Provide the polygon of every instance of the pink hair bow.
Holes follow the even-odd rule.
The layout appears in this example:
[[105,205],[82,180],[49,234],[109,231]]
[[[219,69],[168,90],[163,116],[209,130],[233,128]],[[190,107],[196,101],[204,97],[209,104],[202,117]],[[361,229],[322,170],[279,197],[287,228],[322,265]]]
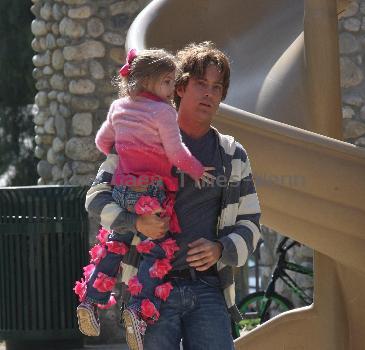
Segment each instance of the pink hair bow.
[[128,52],[126,59],[126,64],[121,68],[119,72],[122,77],[124,77],[128,76],[130,70],[130,66],[132,62],[137,55],[137,50],[135,49],[130,49]]

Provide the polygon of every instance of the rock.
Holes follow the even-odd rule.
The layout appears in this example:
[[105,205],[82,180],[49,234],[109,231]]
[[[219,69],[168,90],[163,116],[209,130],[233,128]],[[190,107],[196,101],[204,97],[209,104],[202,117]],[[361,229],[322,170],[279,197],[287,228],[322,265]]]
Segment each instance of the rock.
[[64,97],[64,101],[66,104],[70,104],[72,100],[72,95],[68,93],[65,93]]
[[345,20],[344,19],[343,25],[345,30],[352,32],[357,32],[359,31],[361,26],[361,22],[359,19],[355,18],[349,18]]
[[37,183],[38,186],[42,186],[47,184],[46,183],[42,178],[38,178]]
[[130,15],[126,14],[123,14],[125,13],[114,16],[113,15],[110,19],[109,16],[106,20],[108,24],[108,26],[107,26],[110,30],[115,31],[121,33],[126,33],[131,23],[132,19]]
[[86,3],[88,1],[86,0],[64,0],[64,3],[68,5],[82,5]]
[[104,32],[104,25],[102,21],[98,18],[94,17],[95,18],[91,18],[87,23],[87,32],[91,37],[96,38],[103,34]]
[[93,162],[98,160],[101,155],[99,151],[96,148],[94,140],[94,137],[72,137],[66,144],[65,154],[71,159],[76,160],[89,161]]
[[347,6],[345,11],[341,14],[341,17],[351,17],[357,14],[357,13],[359,9],[359,3],[358,5],[357,1],[351,1],[351,3]]
[[89,174],[94,172],[95,170],[95,163],[93,162],[75,161],[73,162],[72,163],[72,169],[74,174]]
[[77,39],[81,37],[85,34],[85,29],[80,23],[69,18],[66,17],[61,20],[59,27],[60,33],[61,34],[68,37],[69,37],[73,39]]
[[59,114],[58,113],[55,117],[55,126],[58,137],[63,140],[66,138],[66,122],[64,118]]
[[41,52],[42,50],[38,39],[36,38],[34,38],[31,43],[31,46],[33,50],[37,52]]
[[54,71],[50,66],[46,66],[43,70],[43,74],[46,75],[51,75],[55,72]]
[[35,103],[36,103],[38,107],[46,107],[48,102],[47,93],[45,92],[38,92],[35,97]]
[[110,58],[116,63],[119,64],[124,64],[125,62],[125,58],[126,58],[124,50],[120,48],[112,48],[109,53]]
[[360,5],[360,12],[363,14],[365,14],[365,2],[361,2]]
[[104,79],[105,75],[104,69],[102,65],[97,61],[95,60],[91,60],[89,64],[89,70],[90,72],[92,77],[97,80]]
[[362,119],[365,123],[365,106],[363,106],[360,111],[360,115],[361,121]]
[[342,109],[342,117],[345,119],[352,119],[352,117],[353,117],[355,113],[353,109],[352,108],[348,106],[344,106]]
[[51,61],[51,55],[49,51],[48,51],[43,54],[38,54],[34,56],[33,57],[32,62],[33,60],[33,64],[37,67],[40,67],[50,65]]
[[345,88],[346,88],[359,85],[363,80],[364,76],[362,70],[354,63],[353,63],[351,59],[347,57],[341,57],[340,60],[341,82],[341,86]]
[[100,82],[97,87],[97,92],[102,94],[105,95],[109,95],[115,93],[115,89],[111,83],[110,81],[105,80]]
[[71,105],[74,110],[79,111],[91,111],[95,110],[99,108],[99,100],[94,98],[84,97],[75,97],[77,96],[71,98]]
[[39,3],[36,4],[31,6],[31,11],[34,15],[36,18],[40,17],[40,14],[41,4]]
[[90,175],[73,175],[70,179],[69,181],[70,185],[91,186],[89,185],[91,185],[93,181],[93,177]]
[[56,100],[57,96],[57,91],[53,91],[55,90],[52,91],[48,93],[48,98],[51,100]]
[[64,90],[65,88],[65,79],[63,75],[59,74],[55,74],[51,77],[50,81],[51,87],[55,90]]
[[52,55],[52,67],[56,70],[60,70],[63,68],[64,64],[64,59],[63,54],[61,49],[58,49],[54,51]]
[[54,117],[51,117],[47,119],[44,124],[44,131],[49,134],[55,134]]
[[43,73],[41,69],[37,68],[34,68],[32,72],[32,77],[37,80],[37,79],[41,79],[39,78],[43,77]]
[[53,116],[57,114],[58,110],[58,103],[56,101],[52,101],[49,105],[49,109],[52,116],[53,114]]
[[41,91],[49,89],[49,84],[47,79],[41,79],[36,82],[35,86],[37,90]]
[[42,135],[44,134],[44,127],[42,126],[36,125],[34,128],[34,132],[37,134]]
[[42,137],[40,135],[36,135],[34,138],[35,144],[38,145],[42,144]]
[[47,2],[41,7],[40,12],[40,17],[45,20],[48,21],[51,19],[52,15],[52,7],[49,2],[48,4]]
[[40,146],[36,146],[34,152],[35,157],[39,159],[42,159],[45,155],[45,150]]
[[365,147],[365,137],[361,137],[355,141],[355,145],[361,147]]
[[36,36],[45,36],[47,33],[47,26],[45,21],[38,19],[36,19],[32,21],[31,25],[31,29],[32,33]]
[[82,19],[89,18],[92,14],[92,10],[90,6],[81,6],[83,7],[74,8],[70,8],[68,11],[68,16],[73,19]]
[[[60,34],[59,31],[59,27],[58,23],[53,23],[51,29],[52,33],[56,36],[58,36]],[[57,44],[57,41],[56,42]]]
[[58,166],[56,165],[52,167],[52,172],[51,170],[52,176],[53,181],[57,181],[63,178],[62,173],[62,169]]
[[51,135],[44,135],[40,138],[42,139],[42,144],[45,145],[50,145],[52,144],[53,136]]
[[55,165],[57,161],[56,159],[56,155],[52,148],[49,148],[47,152],[47,157],[46,157],[49,164]]
[[343,54],[349,54],[357,52],[360,50],[360,45],[356,38],[353,34],[347,33],[341,33],[339,36],[339,43],[340,53]]
[[44,125],[48,117],[48,112],[47,114],[44,110],[40,111],[35,115],[33,120],[36,125]]
[[68,107],[64,105],[60,105],[59,109],[59,113],[65,118],[69,118],[71,116],[71,112],[69,108]]
[[365,135],[365,123],[363,122],[352,120],[346,120],[345,118],[344,131],[344,139],[355,139],[364,135]]
[[48,161],[42,160],[37,164],[37,171],[40,176],[45,180],[50,180],[52,177],[52,165],[47,162]]
[[78,80],[74,80],[70,81],[69,85],[69,89],[70,93],[78,95],[84,95],[93,93],[95,90],[95,85],[91,80],[87,79],[80,79]]
[[98,16],[101,18],[105,20],[108,16],[108,10],[107,12],[106,8],[102,7],[99,7],[98,12]]
[[35,116],[37,114],[40,112],[40,108],[34,103],[32,106],[30,111],[31,115]]
[[43,134],[45,133],[44,128],[45,127],[41,126],[36,125],[34,128],[35,133],[38,134]]
[[123,46],[125,42],[125,36],[120,34],[111,32],[108,32],[103,35],[103,40],[108,43],[117,46]]
[[88,74],[87,64],[83,62],[84,63],[74,63],[66,62],[64,66],[64,73],[66,77],[77,77],[84,76],[87,74]]
[[45,37],[40,37],[39,40],[39,44],[42,52],[46,51],[46,41]]
[[65,146],[64,142],[58,137],[57,137],[53,139],[52,145],[52,149],[53,149],[55,153],[57,153],[63,150]]
[[355,106],[357,107],[361,107],[364,103],[364,101],[362,97],[358,95],[352,94],[346,94],[348,95],[344,95],[342,99],[343,99],[343,102],[349,105]]
[[59,38],[56,40],[57,44],[58,47],[61,48],[65,47],[68,43],[69,42],[65,39],[67,38],[62,37],[60,38]]
[[78,60],[76,61],[85,60],[91,58],[100,58],[105,56],[105,50],[104,46],[101,42],[95,41],[86,41],[85,43],[75,46],[66,46],[63,50],[64,57],[68,60]]
[[71,165],[70,167],[69,163],[65,163],[62,171],[62,175],[64,179],[68,179],[72,174]]
[[56,21],[60,21],[63,16],[62,9],[62,8],[59,4],[55,3],[52,8],[52,13],[53,17]]
[[113,16],[120,14],[124,12],[126,6],[125,2],[118,2],[109,6],[110,15]]
[[122,2],[118,2],[111,5],[110,5],[109,9],[111,16],[113,16],[121,14],[132,14],[136,12],[141,8],[139,4],[137,2],[133,2],[129,1],[130,2],[124,1]]
[[55,48],[56,46],[56,40],[53,34],[49,33],[48,33],[46,37],[46,48],[51,50]]
[[104,106],[105,108],[109,108],[109,107],[111,104],[115,99],[113,96],[108,96],[104,98],[103,103],[104,101]]
[[87,136],[91,135],[92,131],[92,120],[93,118],[91,113],[77,113],[73,116],[72,121],[72,129],[74,134],[77,135],[83,136]]

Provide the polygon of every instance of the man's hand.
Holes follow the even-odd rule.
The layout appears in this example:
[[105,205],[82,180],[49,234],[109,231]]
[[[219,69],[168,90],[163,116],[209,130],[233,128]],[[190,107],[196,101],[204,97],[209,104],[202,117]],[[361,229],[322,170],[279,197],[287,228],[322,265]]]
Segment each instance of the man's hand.
[[198,271],[205,271],[217,262],[220,258],[222,253],[223,247],[221,243],[217,242],[210,241],[204,238],[200,238],[200,239],[188,244],[189,249],[187,253],[188,256],[186,260],[190,266],[194,268]]
[[157,239],[161,238],[165,235],[169,228],[169,222],[170,218],[168,217],[161,218],[161,217],[151,214],[153,215],[138,215],[136,222],[136,229],[143,234],[148,237],[152,239]]

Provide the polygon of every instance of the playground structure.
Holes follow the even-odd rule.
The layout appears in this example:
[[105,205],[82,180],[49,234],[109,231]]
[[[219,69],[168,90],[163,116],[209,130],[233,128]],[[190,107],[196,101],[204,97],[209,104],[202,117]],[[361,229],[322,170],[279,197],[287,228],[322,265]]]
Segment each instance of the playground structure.
[[139,15],[130,28],[126,44],[128,48],[163,47],[174,51],[189,42],[212,40],[232,58],[231,88],[225,102],[219,109],[214,124],[221,132],[231,134],[243,144],[250,156],[263,214],[262,223],[314,249],[315,288],[313,305],[283,313],[235,341],[235,349],[357,350],[364,349],[365,300],[362,296],[365,286],[365,176],[365,150],[341,141],[342,125],[337,26],[338,15],[346,8],[347,1],[321,0],[264,0],[260,1],[236,0],[225,2],[218,0],[153,0]]

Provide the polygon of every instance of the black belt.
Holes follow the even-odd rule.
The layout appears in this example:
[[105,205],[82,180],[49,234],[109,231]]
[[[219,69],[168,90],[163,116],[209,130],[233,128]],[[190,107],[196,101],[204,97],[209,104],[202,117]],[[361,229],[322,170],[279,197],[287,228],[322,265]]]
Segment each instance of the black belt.
[[195,280],[200,277],[209,276],[217,276],[217,271],[216,266],[213,266],[208,269],[204,271],[196,271],[196,270],[192,268],[188,268],[180,270],[173,270],[168,273],[165,277],[167,278],[165,279],[176,278],[191,280]]

